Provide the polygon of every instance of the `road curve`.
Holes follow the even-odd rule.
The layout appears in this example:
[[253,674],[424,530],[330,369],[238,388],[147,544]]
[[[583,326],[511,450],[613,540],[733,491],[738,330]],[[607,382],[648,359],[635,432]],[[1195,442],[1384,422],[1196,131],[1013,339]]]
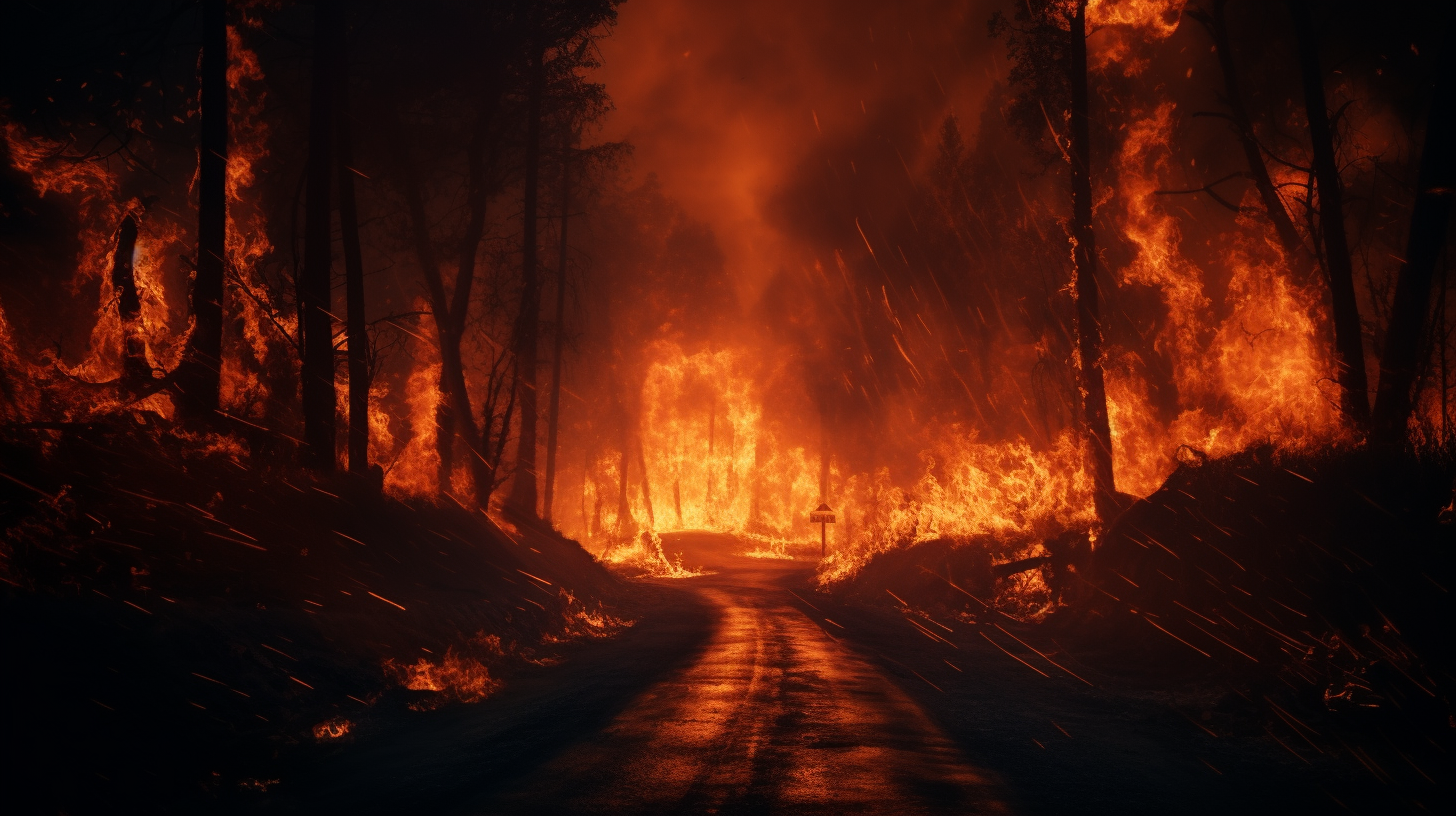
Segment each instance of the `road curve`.
[[970,765],[955,745],[912,700],[875,669],[792,605],[794,597],[774,580],[784,575],[781,565],[732,559],[736,564],[685,582],[715,610],[714,630],[694,659],[649,686],[604,728],[564,751],[478,812],[665,813],[878,813],[913,814],[1009,812],[994,775]]

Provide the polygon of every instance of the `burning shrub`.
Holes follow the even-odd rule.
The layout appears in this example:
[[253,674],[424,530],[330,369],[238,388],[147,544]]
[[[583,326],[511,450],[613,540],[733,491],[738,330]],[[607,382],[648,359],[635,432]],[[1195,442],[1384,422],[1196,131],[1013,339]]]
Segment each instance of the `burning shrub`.
[[472,658],[460,656],[451,647],[438,664],[422,658],[413,664],[403,664],[392,659],[385,659],[383,666],[386,676],[408,690],[435,692],[435,698],[410,705],[417,710],[427,710],[449,702],[472,703],[482,701],[499,688],[500,683],[492,678],[486,666]]
[[353,726],[352,722],[346,718],[340,717],[335,717],[316,724],[312,730],[313,737],[320,742],[341,740],[349,734]]
[[683,568],[680,553],[670,562],[662,548],[661,537],[654,531],[645,531],[628,543],[609,548],[600,559],[612,566],[634,572],[633,577],[686,578],[709,574],[703,571]]

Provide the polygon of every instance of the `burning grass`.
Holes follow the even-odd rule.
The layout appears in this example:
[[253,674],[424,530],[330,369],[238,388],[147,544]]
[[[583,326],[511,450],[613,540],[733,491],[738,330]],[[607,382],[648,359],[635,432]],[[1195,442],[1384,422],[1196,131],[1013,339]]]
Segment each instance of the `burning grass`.
[[677,554],[670,560],[663,549],[661,537],[654,531],[645,531],[629,541],[609,547],[602,555],[602,561],[614,569],[634,578],[664,578],[675,579],[690,578],[710,574],[700,568],[688,568],[683,566],[681,552]]

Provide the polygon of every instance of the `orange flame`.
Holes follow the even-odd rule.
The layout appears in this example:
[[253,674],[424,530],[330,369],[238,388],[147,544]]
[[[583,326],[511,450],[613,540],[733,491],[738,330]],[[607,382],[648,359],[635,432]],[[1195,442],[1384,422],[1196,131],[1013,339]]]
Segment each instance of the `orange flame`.
[[422,658],[413,664],[403,664],[391,659],[384,660],[385,674],[408,690],[436,692],[438,696],[432,703],[418,705],[429,708],[451,701],[471,703],[483,700],[499,688],[499,682],[491,678],[487,667],[475,660],[457,655],[451,647],[438,664]]

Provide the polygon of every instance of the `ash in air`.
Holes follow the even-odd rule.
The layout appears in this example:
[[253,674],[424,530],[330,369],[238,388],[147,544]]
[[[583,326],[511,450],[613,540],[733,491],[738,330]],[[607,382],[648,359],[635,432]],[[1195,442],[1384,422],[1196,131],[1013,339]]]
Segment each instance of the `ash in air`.
[[22,755],[4,764],[5,785],[25,812],[536,812],[1228,812],[1235,809],[1427,811],[1452,802],[1452,618],[1456,363],[1449,278],[1456,166],[1456,14],[1444,4],[1225,0],[704,0],[300,1],[280,0],[73,1],[0,10],[0,630],[15,666],[3,685]]

